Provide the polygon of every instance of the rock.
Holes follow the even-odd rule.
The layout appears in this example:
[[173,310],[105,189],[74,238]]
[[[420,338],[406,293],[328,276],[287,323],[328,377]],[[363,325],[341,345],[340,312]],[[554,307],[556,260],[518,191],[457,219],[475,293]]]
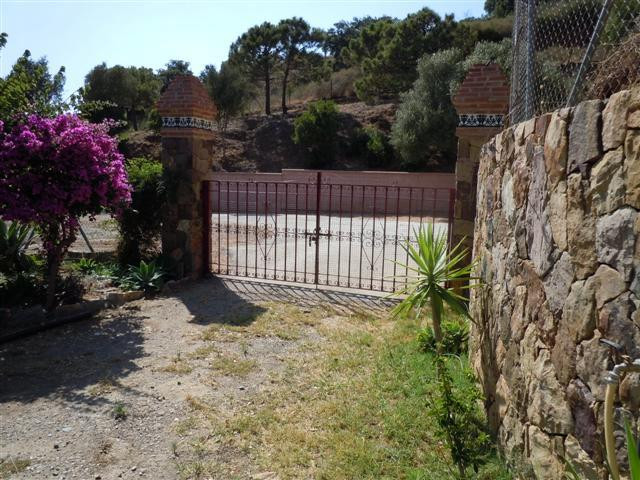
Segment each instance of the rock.
[[567,248],[573,261],[577,279],[583,279],[595,272],[597,265],[595,249],[595,220],[590,214],[591,201],[583,186],[581,174],[573,174],[568,177],[567,184],[567,237],[568,243]]
[[579,443],[573,435],[568,435],[564,442],[565,454],[565,458],[571,463],[573,467],[580,476],[581,480],[599,480],[599,477],[596,465],[586,452],[581,448]]
[[561,479],[564,471],[563,464],[554,453],[550,451],[553,444],[551,437],[543,432],[537,427],[533,425],[528,427],[529,451],[529,459],[537,479]]
[[560,312],[564,306],[567,295],[568,295],[575,276],[571,256],[565,251],[560,258],[555,264],[543,282],[547,300],[551,309],[555,313]]
[[550,122],[546,132],[544,144],[544,156],[546,169],[551,188],[554,187],[566,177],[566,170],[568,146],[567,125],[566,121],[562,118],[559,112],[554,112],[551,116]]
[[549,271],[555,259],[552,233],[548,218],[548,213],[546,209],[546,175],[543,156],[539,146],[533,156],[532,179],[529,191],[529,200],[527,204],[525,226],[527,234],[527,248],[529,257],[532,261],[537,274],[542,277]]
[[528,397],[530,401],[527,413],[529,420],[545,432],[553,434],[569,434],[573,429],[573,420],[571,411],[564,397],[566,391],[557,380],[555,370],[548,350],[542,349],[534,363],[532,372],[533,377],[529,386]]
[[612,95],[609,99],[606,106],[603,110],[602,115],[602,144],[605,151],[618,148],[624,141],[626,129],[627,113],[628,103],[631,95],[629,91],[622,91]]
[[596,326],[595,293],[596,284],[593,280],[592,282],[578,280],[572,285],[568,296],[567,296],[562,314],[561,327],[561,331],[563,335],[568,335],[574,345],[584,339],[591,337]]
[[623,161],[624,157],[622,147],[605,154],[601,161],[595,164],[591,173],[591,191],[594,210],[597,215],[601,215],[609,213],[623,205],[625,200],[625,181],[623,171]]
[[566,217],[567,211],[566,182],[563,181],[558,183],[549,196],[548,209],[549,222],[554,241],[560,250],[567,250],[567,222]]
[[625,170],[624,175],[626,179],[626,203],[636,209],[640,209],[640,131],[628,130],[625,142],[625,159],[624,166]]
[[637,309],[631,299],[631,294],[627,292],[604,304],[599,313],[598,320],[598,328],[604,333],[605,337],[618,343],[623,347],[625,352],[633,358],[640,356],[640,330],[634,323],[632,319],[632,314]]
[[581,380],[586,384],[597,401],[604,401],[604,398],[606,385],[603,381],[603,376],[608,369],[609,361],[609,355],[608,348],[600,343],[601,333],[596,329],[592,339],[582,342],[577,348],[577,356],[576,371]]
[[598,446],[597,427],[596,417],[592,408],[595,400],[588,387],[579,379],[574,379],[569,384],[567,388],[567,397],[572,413],[574,420],[574,434],[578,440],[580,447],[592,457],[599,452]]
[[507,169],[503,177],[501,193],[502,207],[505,216],[508,221],[510,226],[513,226],[515,219],[515,202],[513,190],[513,180],[511,174]]
[[633,411],[638,411],[640,408],[640,373],[630,373],[625,376],[621,382],[619,389],[619,393],[621,401],[628,406]]
[[626,286],[621,274],[607,265],[600,265],[595,274],[586,281],[585,285],[585,289],[591,292],[595,292],[596,305],[599,310],[604,304],[604,303],[615,298],[621,294],[626,290]]
[[596,252],[598,261],[615,267],[622,275],[625,281],[631,281],[633,272],[635,244],[634,231],[638,213],[629,207],[615,211],[614,213],[599,218],[596,224]]
[[599,126],[600,118],[601,100],[591,100],[582,102],[575,107],[569,130],[568,159],[568,173],[574,172],[582,169],[587,165],[595,161],[600,155],[601,151],[600,130]]

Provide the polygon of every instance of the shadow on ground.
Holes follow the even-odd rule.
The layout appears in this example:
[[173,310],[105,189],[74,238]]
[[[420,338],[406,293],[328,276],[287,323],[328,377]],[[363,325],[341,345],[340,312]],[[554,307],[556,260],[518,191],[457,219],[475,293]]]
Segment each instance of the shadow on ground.
[[[132,373],[142,368],[140,360],[149,355],[145,350],[145,306],[150,304],[143,303],[103,313],[99,317],[46,331],[30,337],[0,345],[0,404],[13,401],[28,403],[43,397],[58,398],[79,407],[108,403],[104,396],[88,394],[86,388],[106,379],[116,384]],[[202,325],[218,323],[249,324],[266,309],[259,304],[266,302],[283,302],[307,308],[325,305],[343,313],[358,312],[385,312],[394,304],[393,300],[368,295],[318,290],[304,287],[215,278],[183,285],[169,295],[179,305],[184,305],[191,315],[168,317],[166,327],[176,335],[180,334],[181,322]]]
[[213,277],[202,281],[191,287],[175,294],[189,309],[195,317],[195,322],[204,324],[222,321],[234,312],[227,307],[229,302],[238,301],[241,307],[262,310],[257,304],[267,302],[283,302],[306,308],[321,306],[329,306],[343,313],[351,313],[365,311],[379,313],[387,311],[397,303],[397,299],[359,293],[316,289],[311,287],[292,284],[287,285],[248,280],[217,277]]
[[96,318],[46,331],[36,335],[0,345],[0,403],[10,401],[31,402],[38,398],[52,395],[73,403],[96,404],[101,400],[81,392],[85,387],[105,378],[119,379],[138,369],[135,360],[143,356],[143,325],[145,317],[134,311],[123,310],[116,318]]

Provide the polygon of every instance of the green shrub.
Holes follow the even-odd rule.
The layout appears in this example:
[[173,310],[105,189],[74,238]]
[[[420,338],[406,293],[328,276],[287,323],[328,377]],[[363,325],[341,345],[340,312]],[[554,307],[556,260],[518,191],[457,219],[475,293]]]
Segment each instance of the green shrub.
[[338,124],[338,111],[336,105],[333,101],[326,101],[322,100],[310,104],[305,112],[304,112],[294,120],[294,132],[292,138],[295,144],[302,146],[307,152],[312,167],[317,168],[323,168],[332,164],[335,158],[336,151]]
[[81,258],[70,265],[71,269],[86,275],[92,275],[106,277],[112,277],[118,274],[118,267],[116,264],[109,262],[102,262],[88,258]]
[[157,253],[158,242],[161,231],[162,219],[162,208],[165,198],[162,165],[156,161],[144,158],[135,158],[127,161],[126,165],[129,181],[133,188],[131,205],[123,213],[119,218],[120,241],[118,247],[118,260],[122,265],[137,264],[143,259],[153,258]]
[[[469,326],[464,320],[454,321],[449,321],[445,320],[442,324],[443,339],[442,344],[443,353],[458,355],[465,354],[468,350]],[[432,327],[426,327],[418,332],[417,339],[420,350],[424,352],[435,352],[436,348],[436,344],[434,332]]]
[[[46,299],[46,283],[43,279],[43,272],[42,265],[38,265],[35,270],[27,272],[21,272],[8,276],[0,273],[0,306],[5,307],[26,307],[45,303]],[[75,303],[80,301],[85,291],[85,288],[80,278],[75,275],[67,275],[63,277],[59,276],[56,281],[55,305]]]
[[367,127],[357,129],[346,143],[345,148],[347,155],[364,159],[368,167],[373,168],[379,168],[384,167],[390,163],[393,159],[393,149],[386,134],[377,128],[372,126],[365,126]]

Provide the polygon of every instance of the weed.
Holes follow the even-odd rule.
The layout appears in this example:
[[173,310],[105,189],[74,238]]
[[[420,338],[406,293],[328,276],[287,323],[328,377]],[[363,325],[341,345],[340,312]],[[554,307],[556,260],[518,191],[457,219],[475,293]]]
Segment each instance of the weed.
[[96,384],[92,386],[88,389],[88,393],[93,396],[102,396],[107,394],[117,388],[117,382],[110,378],[105,378],[100,380]]
[[193,417],[189,417],[186,419],[178,422],[175,427],[175,430],[178,435],[183,436],[193,429],[197,427],[197,420]]
[[119,403],[114,406],[114,407],[112,412],[113,416],[116,420],[122,421],[127,419],[128,415],[128,413],[124,405],[120,403]]

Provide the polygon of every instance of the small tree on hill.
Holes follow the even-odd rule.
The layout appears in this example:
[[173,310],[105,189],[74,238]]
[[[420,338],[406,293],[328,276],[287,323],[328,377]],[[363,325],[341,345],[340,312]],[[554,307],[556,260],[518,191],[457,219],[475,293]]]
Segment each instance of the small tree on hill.
[[108,126],[91,124],[71,115],[61,115],[54,118],[45,118],[33,115],[6,132],[0,120],[0,216],[4,219],[36,224],[47,259],[47,297],[46,306],[50,311],[54,306],[55,282],[63,257],[77,236],[80,217],[95,215],[105,210],[114,213],[130,201],[130,188],[124,167],[123,156],[118,152],[116,140],[107,134]]
[[280,41],[280,31],[276,26],[268,22],[251,28],[237,39],[230,47],[229,58],[230,63],[246,71],[253,79],[264,83],[265,111],[267,115],[271,115],[271,103],[270,105],[272,75],[274,70],[279,63]]

